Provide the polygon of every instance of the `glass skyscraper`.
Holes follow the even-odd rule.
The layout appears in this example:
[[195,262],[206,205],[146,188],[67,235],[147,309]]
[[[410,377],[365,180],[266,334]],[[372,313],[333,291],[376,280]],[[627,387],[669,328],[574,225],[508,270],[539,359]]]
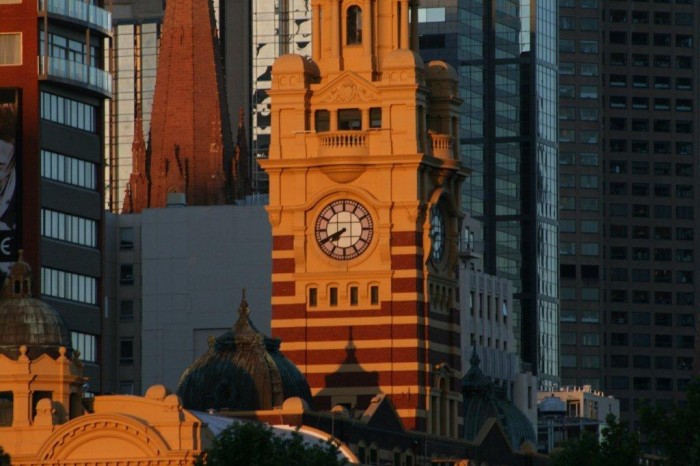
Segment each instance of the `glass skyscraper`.
[[515,292],[511,318],[524,361],[530,363],[544,385],[556,383],[559,377],[558,343],[557,112],[557,7],[555,0],[532,2],[521,0],[455,0],[449,1],[424,0],[419,16],[420,47],[424,60],[443,59],[453,65],[460,76],[460,97],[464,100],[460,126],[460,150],[463,163],[473,171],[464,186],[463,204],[468,212],[483,221],[484,265],[487,273],[512,280]]

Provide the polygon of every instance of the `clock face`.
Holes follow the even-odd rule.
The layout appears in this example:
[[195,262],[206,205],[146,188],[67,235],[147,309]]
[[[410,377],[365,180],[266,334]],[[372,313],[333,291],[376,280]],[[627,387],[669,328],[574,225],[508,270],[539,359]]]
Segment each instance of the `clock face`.
[[344,199],[335,201],[325,207],[318,216],[315,229],[316,240],[322,251],[330,257],[341,260],[348,260],[357,257],[367,249],[373,236],[373,221],[367,209],[356,201]]
[[431,256],[433,260],[440,261],[444,255],[446,231],[445,227],[444,214],[442,209],[439,205],[435,205],[431,210],[430,232],[431,244]]

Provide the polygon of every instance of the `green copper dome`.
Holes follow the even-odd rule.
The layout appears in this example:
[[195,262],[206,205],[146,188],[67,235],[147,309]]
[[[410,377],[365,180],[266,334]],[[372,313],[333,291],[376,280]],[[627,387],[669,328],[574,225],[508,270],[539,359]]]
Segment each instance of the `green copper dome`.
[[462,389],[464,397],[464,435],[466,440],[474,440],[487,420],[494,417],[501,425],[509,440],[514,451],[518,451],[523,443],[527,441],[536,443],[534,428],[522,411],[509,401],[503,388],[493,384],[479,367],[480,362],[475,347],[470,361],[471,367],[462,380]]
[[12,267],[0,292],[0,349],[0,353],[12,358],[17,358],[20,354],[20,346],[27,346],[27,356],[33,359],[45,353],[58,357],[60,347],[65,347],[69,356],[72,351],[72,346],[69,331],[62,317],[49,305],[38,299],[33,298],[31,294],[31,279],[32,275],[30,265],[24,261],[21,250],[18,260]]
[[194,410],[227,409],[238,411],[267,410],[280,405],[287,399],[293,397],[302,398],[311,406],[311,393],[307,382],[297,367],[279,351],[280,340],[266,337],[255,328],[250,320],[248,304],[244,296],[238,309],[239,317],[233,328],[216,338],[211,338],[209,350],[186,369],[179,382],[178,393],[182,400],[185,408]]

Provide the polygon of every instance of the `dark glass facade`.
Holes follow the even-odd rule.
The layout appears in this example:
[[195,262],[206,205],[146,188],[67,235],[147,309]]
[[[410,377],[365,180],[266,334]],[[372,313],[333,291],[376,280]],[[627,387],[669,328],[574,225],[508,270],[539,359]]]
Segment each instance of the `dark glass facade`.
[[454,66],[460,76],[460,97],[464,100],[460,128],[460,152],[464,164],[474,171],[464,184],[463,204],[468,212],[484,223],[484,264],[487,272],[512,280],[514,285],[513,323],[524,361],[531,363],[545,385],[558,380],[558,292],[557,169],[557,51],[556,4],[554,0],[538,2],[457,0],[450,2],[427,0],[421,3],[420,47],[424,60],[444,59]]
[[693,178],[698,161],[694,124],[699,120],[695,103],[697,54],[694,42],[700,10],[698,2],[675,0],[647,2],[588,0],[560,0],[560,102],[561,288],[562,383],[567,384],[588,384],[620,399],[622,419],[633,420],[637,400],[646,399],[664,407],[684,398],[684,389],[696,366],[696,326],[695,297],[700,289],[694,280],[697,221],[694,211],[699,205]]

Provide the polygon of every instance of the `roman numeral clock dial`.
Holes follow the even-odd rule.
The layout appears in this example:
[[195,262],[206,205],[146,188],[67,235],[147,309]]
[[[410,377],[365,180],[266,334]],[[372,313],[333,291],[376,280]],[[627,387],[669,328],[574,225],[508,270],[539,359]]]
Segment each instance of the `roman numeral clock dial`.
[[325,254],[335,259],[342,260],[347,260],[355,258],[362,254],[368,247],[371,242],[373,234],[373,221],[367,209],[358,202],[346,199],[342,199],[333,202],[323,208],[316,221],[315,234],[318,245]]

